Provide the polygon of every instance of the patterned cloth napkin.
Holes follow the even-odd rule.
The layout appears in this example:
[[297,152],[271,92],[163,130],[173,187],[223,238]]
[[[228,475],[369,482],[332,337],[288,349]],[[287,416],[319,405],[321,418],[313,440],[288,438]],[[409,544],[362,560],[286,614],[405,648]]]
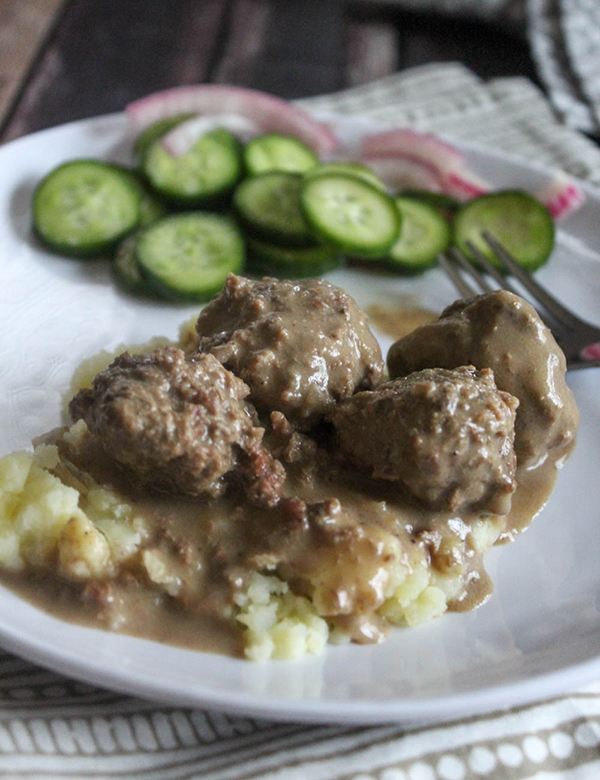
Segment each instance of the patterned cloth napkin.
[[[394,725],[371,727],[306,725],[274,723],[152,703],[106,691],[59,676],[11,656],[0,654],[0,778],[48,779],[119,778],[154,780],[250,780],[460,780],[587,779],[600,778],[600,683],[546,702],[441,725],[410,729]],[[484,143],[562,169],[600,185],[600,150],[586,138],[560,124],[537,87],[522,78],[498,79],[486,84],[460,64],[428,65],[338,94],[301,101],[308,109],[367,115],[386,123],[402,124]]]
[[532,55],[553,105],[567,125],[596,135],[600,135],[600,71],[598,64],[600,57],[600,2],[596,0],[372,0],[378,3],[401,6],[413,11],[423,11],[477,18],[511,28],[515,31],[526,34],[530,42]]

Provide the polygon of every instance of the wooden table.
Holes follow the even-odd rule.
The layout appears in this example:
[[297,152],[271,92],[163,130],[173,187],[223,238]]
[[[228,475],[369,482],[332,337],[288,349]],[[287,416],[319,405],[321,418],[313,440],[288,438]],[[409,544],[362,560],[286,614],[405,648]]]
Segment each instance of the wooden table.
[[461,60],[483,77],[520,74],[537,79],[525,39],[482,23],[404,11],[389,3],[364,3],[353,0],[0,0],[0,142],[70,120],[121,110],[127,102],[153,91],[175,85],[204,82],[230,83],[269,91],[287,98],[309,96],[362,83],[403,68],[427,62]]

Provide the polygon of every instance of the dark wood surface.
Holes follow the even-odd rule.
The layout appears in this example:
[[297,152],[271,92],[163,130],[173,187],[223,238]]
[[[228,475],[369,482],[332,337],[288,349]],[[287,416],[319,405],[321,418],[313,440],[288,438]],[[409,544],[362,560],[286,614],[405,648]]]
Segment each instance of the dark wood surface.
[[338,0],[0,0],[0,19],[3,35],[13,45],[0,51],[0,140],[4,141],[43,128],[81,118],[120,110],[130,101],[147,93],[175,85],[205,82],[230,83],[273,92],[285,98],[309,96],[363,83],[400,69],[429,62],[461,60],[482,77],[522,74],[536,80],[536,73],[525,38],[514,32],[480,22],[401,10],[393,4]]

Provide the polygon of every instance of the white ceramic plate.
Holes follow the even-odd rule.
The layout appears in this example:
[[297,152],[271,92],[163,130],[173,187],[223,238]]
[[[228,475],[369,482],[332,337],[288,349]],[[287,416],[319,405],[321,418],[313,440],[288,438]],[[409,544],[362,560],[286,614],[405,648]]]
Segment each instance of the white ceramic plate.
[[[600,371],[596,369],[569,375],[581,412],[581,430],[576,452],[561,474],[550,503],[528,531],[512,545],[491,551],[487,564],[497,592],[488,604],[471,614],[449,614],[436,621],[411,630],[395,630],[383,645],[331,647],[323,656],[299,662],[275,662],[257,665],[240,660],[195,652],[64,623],[42,613],[0,587],[0,643],[9,650],[58,671],[96,684],[171,703],[212,707],[278,719],[375,723],[390,720],[412,723],[445,719],[543,698],[600,677],[600,493],[598,437],[600,430]],[[158,335],[175,336],[178,325],[195,311],[129,299],[118,291],[105,264],[65,259],[42,252],[30,235],[30,200],[34,184],[57,163],[80,156],[127,161],[128,142],[124,117],[115,115],[62,126],[21,139],[0,148],[0,455],[29,445],[30,439],[60,423],[60,400],[74,367],[90,353]],[[590,188],[588,203],[566,223],[553,260],[538,276],[570,306],[593,320],[600,306],[600,260],[587,247],[597,247],[600,234],[600,195]],[[346,271],[331,274],[331,280],[347,288],[361,304],[412,300],[440,309],[455,298],[452,288],[439,271],[411,280]],[[466,152],[475,170],[498,186],[536,188],[548,179],[548,172],[481,149],[467,147]]]

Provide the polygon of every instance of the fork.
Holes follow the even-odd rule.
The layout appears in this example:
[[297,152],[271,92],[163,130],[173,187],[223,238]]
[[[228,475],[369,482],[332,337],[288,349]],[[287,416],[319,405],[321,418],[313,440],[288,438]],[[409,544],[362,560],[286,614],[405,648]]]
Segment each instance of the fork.
[[[574,314],[562,304],[526,272],[509,253],[487,230],[482,236],[507,274],[513,275],[528,291],[534,300],[539,314],[552,333],[565,355],[567,363],[567,370],[573,370],[600,366],[600,328],[585,321]],[[467,258],[464,253],[454,247],[438,256],[439,262],[463,298],[469,298],[481,293],[493,292],[494,287],[490,285],[486,277]],[[501,288],[520,295],[505,277],[472,242],[466,242],[467,247],[485,272],[499,284]],[[470,283],[461,275],[461,271],[470,278],[470,282],[475,283],[480,290],[474,289]]]

